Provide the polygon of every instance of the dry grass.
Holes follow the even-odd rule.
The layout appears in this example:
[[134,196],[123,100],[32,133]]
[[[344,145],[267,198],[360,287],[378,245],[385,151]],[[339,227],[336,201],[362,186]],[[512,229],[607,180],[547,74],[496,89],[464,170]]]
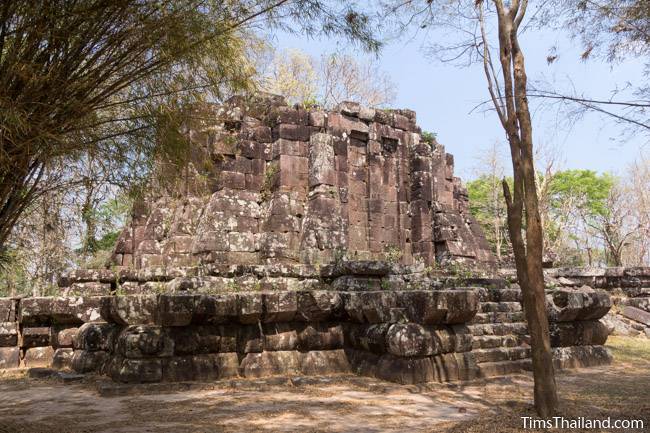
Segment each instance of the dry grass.
[[[607,344],[614,356],[615,362],[610,366],[598,368],[569,371],[558,374],[557,379],[561,403],[558,415],[567,418],[583,417],[593,419],[639,419],[644,421],[645,429],[632,431],[650,431],[650,339],[619,337],[610,337]],[[449,433],[477,433],[500,432],[507,433],[532,431],[523,429],[523,416],[537,417],[532,405],[530,392],[521,393],[519,389],[512,389],[507,394],[493,395],[496,407],[482,413],[477,417],[469,421],[442,426],[430,431]],[[563,429],[564,432],[579,431],[586,431]],[[594,429],[590,432],[611,431]],[[541,429],[535,431],[558,431]],[[614,430],[620,433],[625,430]]]

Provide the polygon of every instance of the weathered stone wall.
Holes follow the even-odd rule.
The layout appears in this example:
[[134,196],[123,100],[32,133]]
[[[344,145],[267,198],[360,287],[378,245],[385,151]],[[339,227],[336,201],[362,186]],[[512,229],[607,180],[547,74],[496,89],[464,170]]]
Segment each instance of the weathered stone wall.
[[[70,366],[78,372],[97,372],[123,382],[210,380],[233,376],[254,377],[272,375],[355,373],[401,383],[459,380],[515,373],[530,368],[530,348],[519,288],[505,280],[482,278],[465,279],[436,277],[423,271],[382,262],[341,262],[321,268],[318,278],[304,268],[274,265],[253,267],[239,266],[219,268],[222,277],[181,275],[152,270],[90,273],[86,271],[67,276],[69,284],[90,284],[137,283],[139,288],[150,292],[133,295],[118,294],[110,296],[0,300],[0,315],[5,324],[0,327],[0,345],[11,347],[0,350],[0,368],[43,365]],[[556,367],[561,368],[608,363],[612,358],[603,346],[608,333],[599,320],[612,305],[607,292],[569,288],[549,291],[547,299]],[[241,286],[212,282],[211,277],[241,282]],[[39,346],[40,362],[34,362],[29,351]],[[276,289],[261,288],[261,281],[270,284]],[[140,277],[142,282],[121,280]]]
[[289,107],[281,97],[267,96],[248,99],[237,97],[225,104],[198,111],[194,119],[188,122],[185,132],[192,145],[187,166],[161,164],[145,201],[134,206],[132,223],[120,234],[113,257],[114,265],[138,269],[164,266],[168,268],[212,264],[243,264],[296,263],[318,265],[329,263],[344,256],[350,259],[384,259],[389,255],[404,264],[419,262],[430,265],[437,261],[456,260],[493,266],[494,260],[480,228],[469,212],[467,193],[453,173],[453,157],[439,144],[422,142],[414,111],[406,110],[375,110],[345,102],[332,111]]

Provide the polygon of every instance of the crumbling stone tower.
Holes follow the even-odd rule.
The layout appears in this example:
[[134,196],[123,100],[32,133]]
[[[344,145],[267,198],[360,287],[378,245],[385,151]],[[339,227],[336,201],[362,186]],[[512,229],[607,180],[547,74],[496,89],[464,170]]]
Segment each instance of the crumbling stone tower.
[[114,265],[137,268],[192,266],[205,263],[234,264],[296,263],[318,265],[344,257],[354,260],[392,258],[407,264],[422,262],[427,265],[452,260],[492,265],[494,260],[480,228],[468,210],[468,197],[458,178],[453,176],[453,158],[440,144],[423,142],[414,112],[409,110],[373,110],[346,101],[331,111],[288,106],[281,96],[263,95],[250,98],[233,97],[223,105],[198,110],[184,131],[191,142],[191,153],[184,167],[162,164],[145,203],[135,206],[133,221],[120,235],[113,256]]

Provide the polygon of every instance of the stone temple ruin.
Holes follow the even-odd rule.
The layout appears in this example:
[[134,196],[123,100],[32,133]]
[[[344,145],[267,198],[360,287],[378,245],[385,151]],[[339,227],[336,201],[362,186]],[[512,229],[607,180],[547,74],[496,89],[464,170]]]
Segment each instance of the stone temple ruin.
[[[477,223],[469,214],[467,193],[453,174],[453,159],[440,144],[423,142],[412,110],[372,110],[347,102],[330,111],[287,106],[282,98],[267,95],[253,98],[235,97],[223,105],[201,109],[181,131],[191,140],[191,151],[184,167],[161,163],[146,198],[134,206],[132,220],[119,236],[109,267],[98,270],[76,270],[60,277],[62,297],[0,298],[0,369],[43,366],[105,375],[116,381],[129,383],[220,379],[224,378],[354,373],[406,384],[463,380],[514,373],[530,368],[530,348],[519,288],[512,278],[488,277],[457,271],[459,265],[496,276],[495,261]],[[612,358],[603,345],[610,331],[600,320],[613,306],[608,292],[567,284],[558,275],[546,298],[557,368],[598,365]],[[650,269],[635,276],[650,288]]]

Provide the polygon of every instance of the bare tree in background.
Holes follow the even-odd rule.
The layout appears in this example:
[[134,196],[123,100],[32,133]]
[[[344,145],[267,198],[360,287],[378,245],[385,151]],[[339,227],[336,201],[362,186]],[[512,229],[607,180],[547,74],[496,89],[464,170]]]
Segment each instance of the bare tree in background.
[[396,94],[396,86],[387,74],[380,69],[378,63],[368,59],[356,58],[344,52],[337,52],[323,55],[317,59],[297,49],[285,50],[277,52],[270,49],[262,57],[262,74],[260,87],[266,91],[282,95],[291,103],[299,103],[305,105],[319,105],[326,108],[330,108],[344,101],[354,101],[369,107],[380,107],[389,105],[394,101]]

